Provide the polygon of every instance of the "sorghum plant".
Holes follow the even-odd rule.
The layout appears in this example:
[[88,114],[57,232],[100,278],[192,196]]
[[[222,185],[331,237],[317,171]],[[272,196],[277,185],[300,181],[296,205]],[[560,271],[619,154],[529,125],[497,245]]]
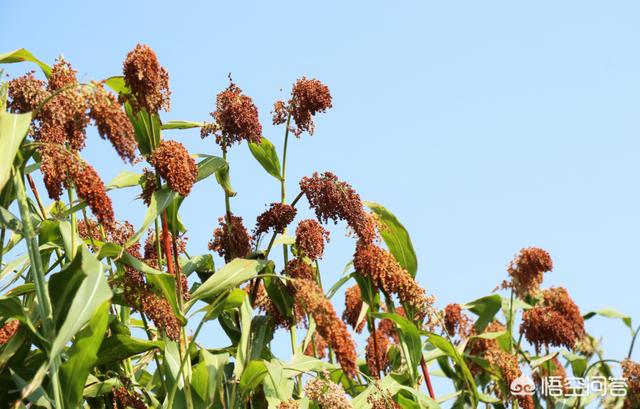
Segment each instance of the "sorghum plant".
[[[389,210],[379,204],[363,201],[355,188],[329,171],[311,174],[287,188],[297,191],[292,201],[287,195],[286,168],[289,137],[304,138],[315,133],[314,117],[333,108],[330,88],[317,79],[299,78],[292,86],[290,99],[273,104],[273,125],[282,125],[282,156],[263,132],[256,105],[233,81],[215,97],[215,108],[206,122],[162,121],[161,114],[170,109],[170,77],[151,48],[139,44],[124,59],[122,75],[81,84],[71,63],[60,57],[51,67],[23,49],[0,55],[0,63],[32,62],[41,70],[8,80],[0,88],[0,407],[5,408],[355,408],[522,407],[585,407],[597,399],[609,407],[640,408],[640,364],[631,361],[632,342],[628,357],[621,361],[604,359],[598,341],[588,334],[584,321],[599,313],[583,313],[563,287],[544,288],[544,276],[554,268],[550,254],[539,248],[524,248],[506,268],[506,279],[494,293],[464,304],[452,303],[438,310],[433,296],[416,282],[417,260],[407,230]],[[280,186],[280,198],[263,198],[267,209],[253,222],[232,211],[231,169],[226,153],[247,144],[250,153]],[[181,204],[188,199],[194,185],[214,176],[225,202],[223,215],[201,215],[219,221],[208,243],[197,243],[203,254],[191,255],[186,252],[186,229],[179,217]],[[133,166],[107,184],[82,155],[89,126],[95,126],[100,137],[109,140],[124,165]],[[603,376],[608,384],[619,368],[627,379],[624,394],[569,396],[571,386],[561,382],[560,395],[545,394],[541,386],[551,378]],[[320,267],[333,224],[341,223],[356,238],[344,275],[335,283],[323,281]],[[148,207],[144,219],[135,223],[117,218],[108,192],[128,187]],[[177,140],[166,139],[163,130],[199,128],[202,138],[211,137],[211,152],[193,155]],[[209,349],[198,338],[205,323],[215,320],[228,339],[225,348]],[[278,358],[270,346],[276,330],[290,333],[292,358]],[[450,378],[452,387],[447,391],[436,390],[433,376]],[[631,319],[610,309],[598,314],[622,319],[631,329]],[[333,296],[347,285],[344,307]],[[300,208],[308,206],[315,217],[303,219]],[[35,178],[41,178],[47,192],[39,191]],[[355,342],[361,332],[366,342]]]

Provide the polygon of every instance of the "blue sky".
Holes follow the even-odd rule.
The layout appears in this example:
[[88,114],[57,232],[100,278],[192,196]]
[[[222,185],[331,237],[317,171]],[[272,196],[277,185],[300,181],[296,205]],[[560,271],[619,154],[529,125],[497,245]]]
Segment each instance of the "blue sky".
[[[288,196],[297,194],[296,180],[315,171],[331,170],[354,186],[364,199],[383,203],[409,228],[419,259],[419,281],[438,298],[438,305],[468,301],[489,293],[505,278],[507,261],[522,247],[534,245],[548,249],[556,264],[544,285],[565,285],[584,312],[611,306],[640,320],[638,282],[640,138],[640,58],[637,2],[566,1],[346,2],[143,2],[22,2],[1,2],[0,51],[24,47],[49,63],[60,53],[73,63],[83,80],[119,75],[125,54],[139,42],[151,45],[170,74],[173,107],[162,119],[205,120],[214,108],[215,95],[227,85],[227,73],[258,105],[266,136],[281,149],[283,129],[271,126],[269,112],[275,99],[286,99],[292,83],[301,76],[316,77],[331,87],[335,108],[317,119],[317,133],[291,142],[289,153]],[[279,185],[256,164],[245,145],[231,150],[232,179],[238,194],[232,201],[233,210],[251,224],[268,203],[278,199]],[[223,195],[212,179],[198,186],[183,206],[183,219],[189,230],[190,253],[203,254],[217,219],[224,212]],[[588,322],[588,331],[603,337],[607,356],[621,359],[628,349],[629,333],[619,322],[595,318]],[[334,282],[353,253],[353,243],[338,226],[321,266],[325,282]],[[124,166],[94,134],[84,154],[108,180]],[[140,222],[144,209],[131,190],[114,195],[117,217]],[[192,152],[218,153],[213,140],[200,140],[197,130],[164,134],[185,143]],[[13,65],[8,72],[16,75],[31,67]],[[217,335],[208,332],[203,340],[215,342]]]

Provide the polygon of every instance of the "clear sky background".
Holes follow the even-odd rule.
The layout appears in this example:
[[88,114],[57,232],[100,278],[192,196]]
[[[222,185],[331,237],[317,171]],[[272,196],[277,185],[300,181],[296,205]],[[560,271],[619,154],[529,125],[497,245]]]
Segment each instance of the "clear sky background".
[[[418,280],[437,297],[439,307],[451,302],[465,302],[487,294],[506,277],[505,265],[520,248],[535,245],[549,250],[556,265],[544,284],[565,286],[584,312],[611,306],[640,320],[638,285],[640,138],[640,49],[639,3],[631,1],[536,1],[296,2],[79,2],[1,1],[0,52],[25,47],[48,63],[61,53],[77,68],[81,79],[98,79],[121,74],[121,62],[138,41],[152,46],[171,75],[172,108],[162,119],[206,120],[215,103],[215,95],[228,85],[227,73],[258,105],[265,133],[280,150],[284,129],[270,126],[270,111],[274,100],[287,98],[292,83],[302,75],[318,78],[331,87],[334,109],[317,118],[317,134],[292,141],[289,148],[288,195],[297,195],[297,180],[315,171],[331,170],[354,186],[364,199],[382,203],[395,213],[410,231],[419,259]],[[238,195],[232,201],[233,210],[251,225],[266,204],[279,199],[279,184],[259,167],[244,144],[230,151],[231,176]],[[189,251],[201,255],[224,208],[222,192],[212,179],[198,185],[183,206],[182,218],[189,229]],[[607,357],[622,359],[630,342],[629,331],[619,322],[596,318],[588,321],[588,331],[603,338]],[[332,240],[321,266],[325,283],[335,282],[353,252],[353,244],[340,227],[333,230]],[[108,181],[124,166],[108,146],[93,134],[84,153]],[[141,222],[144,206],[133,200],[138,191],[115,193],[116,217]],[[201,141],[196,131],[166,132],[165,137],[180,140],[193,152],[219,153],[212,139]],[[204,335],[204,342],[216,343],[223,335],[212,330]],[[11,66],[9,74],[20,74],[31,66]],[[283,355],[288,353],[287,337],[277,345]],[[343,296],[336,297],[340,311]]]

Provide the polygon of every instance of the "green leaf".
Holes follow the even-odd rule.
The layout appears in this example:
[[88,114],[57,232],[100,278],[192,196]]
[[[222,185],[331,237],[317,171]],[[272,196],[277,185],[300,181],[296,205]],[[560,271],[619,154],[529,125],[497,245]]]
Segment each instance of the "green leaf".
[[96,354],[102,342],[107,327],[108,321],[109,302],[105,302],[96,309],[95,313],[85,328],[78,333],[72,346],[67,352],[69,359],[61,366],[60,371],[61,388],[64,392],[64,399],[66,407],[80,407],[84,388],[86,380],[97,358]]
[[399,333],[402,347],[406,358],[411,362],[408,362],[412,375],[414,381],[418,379],[418,373],[417,368],[420,363],[422,356],[422,345],[420,336],[420,332],[414,323],[396,313],[374,313],[373,315],[380,318],[385,318],[394,322]]
[[51,362],[55,359],[69,341],[91,318],[99,307],[112,298],[112,294],[104,274],[104,266],[96,258],[85,246],[80,246],[81,249],[75,257],[81,259],[80,268],[68,271],[68,275],[72,278],[76,275],[82,275],[82,281],[73,297],[71,304],[65,317],[64,322],[60,328],[53,342],[49,358]]
[[277,179],[282,181],[281,172],[281,167],[279,159],[274,146],[267,138],[263,136],[259,144],[251,142],[248,144],[251,152],[254,157],[268,173]]
[[205,405],[210,407],[214,402],[216,398],[216,394],[222,377],[224,365],[228,362],[229,354],[225,353],[219,354],[213,354],[205,349],[200,349],[200,356],[199,363],[193,369],[191,384],[192,388],[203,401]]
[[206,124],[203,122],[185,121],[177,120],[169,121],[161,125],[163,130],[182,129],[187,129],[203,127]]
[[472,398],[472,407],[476,407],[479,399],[478,392],[473,375],[471,373],[462,356],[451,342],[441,336],[436,334],[432,334],[428,337],[428,341],[435,347],[439,349],[449,356],[457,366],[462,373],[462,377]]
[[255,360],[249,362],[242,374],[240,378],[240,391],[242,395],[244,395],[256,389],[265,377],[267,373],[267,369],[264,360]]
[[196,301],[206,298],[214,297],[222,291],[235,287],[244,282],[254,277],[265,268],[268,263],[266,260],[250,260],[237,258],[228,263],[216,272],[200,286],[193,293],[190,300],[184,307],[187,312]]
[[284,365],[285,374],[289,377],[293,377],[301,374],[302,373],[314,371],[318,372],[323,369],[328,368],[333,365],[328,363],[320,360],[311,356],[306,355],[301,352],[297,352],[299,353],[294,354],[290,361]]
[[384,226],[381,232],[382,237],[389,250],[401,266],[409,272],[415,278],[417,271],[417,258],[409,235],[407,231],[400,221],[391,212],[381,205],[373,202],[364,202],[364,204],[372,210],[378,217]]
[[125,248],[129,247],[133,244],[138,242],[145,233],[148,227],[178,196],[174,191],[167,189],[164,189],[154,192],[148,209],[147,210],[142,226],[125,244]]
[[290,378],[286,376],[283,366],[279,361],[274,360],[270,362],[264,362],[267,370],[267,375],[263,383],[264,391],[266,396],[278,399],[280,401],[288,401],[292,395],[294,383]]
[[222,170],[229,167],[227,161],[220,157],[214,156],[208,156],[197,164],[198,168],[198,174],[197,181],[200,181],[208,177],[213,174]]
[[134,337],[124,334],[116,334],[104,340],[97,354],[97,359],[96,366],[100,366],[109,363],[116,363],[120,361],[155,348],[163,349],[165,344],[161,341],[151,341]]
[[482,297],[466,304],[463,307],[478,315],[478,319],[475,323],[475,327],[477,332],[481,333],[493,319],[502,306],[502,298],[497,294]]
[[111,190],[116,189],[128,187],[138,186],[140,182],[142,176],[141,174],[129,171],[122,171],[111,180],[106,186],[107,190]]
[[0,190],[2,190],[9,179],[14,160],[19,148],[29,129],[31,122],[31,113],[15,114],[3,111],[0,111]]
[[562,351],[563,356],[568,360],[571,365],[572,369],[573,375],[577,377],[585,377],[585,372],[587,368],[588,362],[587,358],[567,351]]
[[105,79],[105,84],[117,93],[120,94],[130,94],[131,92],[129,88],[127,87],[123,76],[113,76]]
[[51,67],[45,63],[36,58],[32,53],[25,49],[23,48],[0,54],[0,64],[5,63],[15,63],[27,61],[28,62],[32,62],[39,66],[47,78],[51,75]]
[[[23,228],[22,223],[19,219],[8,210],[3,207],[0,207],[0,224],[4,228],[6,228],[16,232],[21,233]],[[0,243],[0,245],[4,245],[4,243]]]
[[507,333],[506,329],[505,331],[491,332],[487,332],[477,335],[470,337],[470,339],[480,338],[481,339],[495,339],[507,334]]
[[264,315],[254,316],[251,322],[250,335],[250,354],[249,359],[251,360],[260,358],[265,347],[270,343],[273,338],[275,328],[272,322]]
[[588,312],[582,317],[586,320],[591,318],[596,315],[599,315],[608,318],[621,319],[625,325],[633,331],[632,322],[632,318],[612,308],[607,308],[601,310]]
[[249,363],[251,355],[251,346],[250,342],[251,334],[250,330],[251,326],[253,310],[247,294],[245,294],[243,302],[240,308],[240,324],[242,329],[240,339],[238,343],[236,352],[234,372],[236,379],[241,378],[242,375],[245,368]]

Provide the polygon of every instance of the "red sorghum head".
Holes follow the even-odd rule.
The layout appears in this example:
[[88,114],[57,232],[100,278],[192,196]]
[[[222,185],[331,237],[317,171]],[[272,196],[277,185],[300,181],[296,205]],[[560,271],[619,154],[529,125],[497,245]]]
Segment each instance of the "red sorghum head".
[[169,78],[168,72],[161,66],[154,51],[147,45],[138,44],[133,50],[129,52],[123,64],[123,71],[125,83],[132,93],[134,98],[128,98],[128,99],[135,113],[144,108],[150,114],[156,113],[161,109],[168,111],[170,108],[170,101]]
[[20,325],[20,322],[16,320],[12,320],[4,323],[4,325],[0,327],[0,345],[4,345],[8,343],[18,330]]
[[323,112],[332,107],[332,98],[328,87],[316,79],[309,79],[303,77],[297,80],[292,89],[292,97],[289,103],[289,109],[292,117],[297,127],[294,131],[297,137],[306,130],[309,134],[313,134],[315,127],[313,119],[316,113]]
[[508,273],[512,281],[504,285],[512,288],[518,297],[523,298],[527,295],[536,295],[543,280],[544,273],[553,270],[553,262],[548,252],[540,248],[533,247],[529,247],[521,250],[510,263],[507,269]]
[[329,374],[325,369],[321,376],[309,380],[304,387],[304,391],[309,399],[319,404],[321,408],[334,409],[352,409],[353,407],[347,396],[347,394],[341,386],[331,381]]
[[334,351],[337,359],[345,373],[353,377],[356,373],[356,357],[355,344],[345,324],[338,316],[330,301],[327,299],[319,286],[314,281],[306,279],[298,279],[293,282],[296,297],[302,302],[307,312],[312,315],[317,325],[316,329]]
[[268,209],[258,216],[256,226],[254,232],[256,237],[272,229],[277,233],[282,234],[286,228],[293,220],[296,214],[296,209],[290,205],[281,203],[272,203]]
[[308,257],[312,260],[316,260],[322,257],[324,250],[325,241],[329,242],[329,232],[322,227],[316,220],[310,219],[301,220],[296,229],[296,249],[299,255]]
[[541,346],[564,346],[573,349],[576,344],[585,335],[584,321],[578,307],[569,296],[565,288],[553,287],[542,292],[542,300],[539,304],[523,313],[521,328],[527,340],[539,350]]
[[362,300],[360,287],[356,284],[346,290],[345,295],[345,308],[342,317],[344,321],[348,324],[358,333],[360,333],[364,327],[366,320],[358,322],[363,306],[363,300]]
[[216,142],[225,152],[232,144],[241,142],[244,140],[255,143],[261,143],[262,127],[259,120],[258,111],[251,98],[243,94],[242,90],[238,86],[231,82],[228,88],[217,95],[216,102],[216,110],[210,114],[215,120],[215,125],[201,128],[201,136],[205,137],[210,134],[214,134],[216,138]]
[[228,262],[238,257],[243,258],[251,253],[252,239],[243,224],[242,217],[231,215],[230,223],[227,223],[226,216],[219,219],[219,227],[214,230],[214,235],[213,239],[209,244],[209,249],[216,252]]
[[458,334],[461,339],[466,339],[473,333],[473,323],[469,317],[462,313],[462,307],[458,304],[448,304],[444,310],[444,326],[449,336],[453,337]]
[[92,89],[87,89],[87,96],[90,109],[88,114],[93,120],[98,130],[99,135],[104,139],[108,139],[122,159],[131,163],[135,160],[137,145],[134,134],[134,129],[126,114],[122,109],[122,106],[113,93],[106,91],[101,83],[94,83]]
[[190,192],[193,185],[196,182],[198,174],[198,169],[194,159],[190,155],[184,146],[177,141],[163,140],[159,147],[154,150],[150,158],[150,162],[155,168],[163,179],[166,180],[171,189],[183,196],[187,196]]
[[338,180],[336,175],[330,172],[326,172],[321,175],[314,173],[312,177],[304,177],[300,182],[300,187],[317,216],[318,220],[326,222],[330,219],[334,221],[345,220],[361,241],[371,243],[376,238],[375,224],[369,215],[364,211],[362,202],[357,192],[348,183]]

